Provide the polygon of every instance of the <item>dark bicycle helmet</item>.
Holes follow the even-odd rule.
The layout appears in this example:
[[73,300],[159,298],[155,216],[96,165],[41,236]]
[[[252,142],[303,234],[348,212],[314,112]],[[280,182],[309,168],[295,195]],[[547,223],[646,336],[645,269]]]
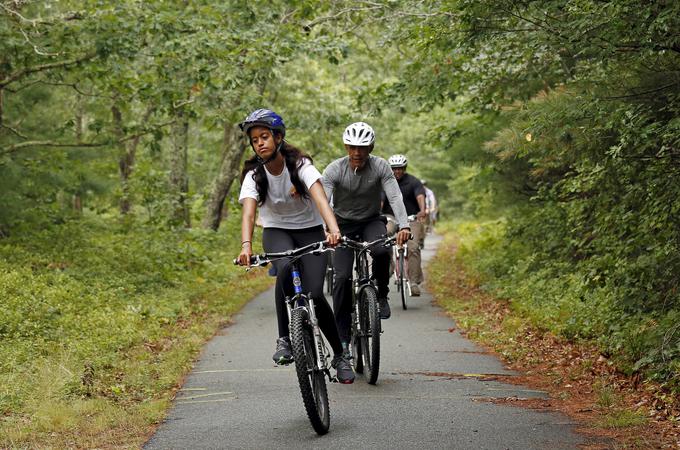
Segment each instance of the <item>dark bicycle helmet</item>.
[[251,127],[260,126],[266,127],[274,131],[279,131],[285,138],[285,125],[283,119],[277,114],[271,110],[267,109],[257,109],[249,114],[244,121],[239,124],[240,129],[247,135]]

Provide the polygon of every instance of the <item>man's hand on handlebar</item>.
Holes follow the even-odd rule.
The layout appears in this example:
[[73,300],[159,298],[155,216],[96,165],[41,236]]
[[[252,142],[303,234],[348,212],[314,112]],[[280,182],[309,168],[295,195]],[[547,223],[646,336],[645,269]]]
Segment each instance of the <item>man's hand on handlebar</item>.
[[417,220],[422,223],[423,222],[425,221],[426,217],[426,212],[421,210],[416,215]]
[[406,228],[402,228],[404,229],[399,230],[396,236],[396,243],[399,245],[405,245],[408,240],[412,237],[410,229]]
[[327,231],[326,234],[326,241],[329,247],[333,247],[337,246],[340,242],[341,238],[341,234],[339,230],[334,230],[336,231]]

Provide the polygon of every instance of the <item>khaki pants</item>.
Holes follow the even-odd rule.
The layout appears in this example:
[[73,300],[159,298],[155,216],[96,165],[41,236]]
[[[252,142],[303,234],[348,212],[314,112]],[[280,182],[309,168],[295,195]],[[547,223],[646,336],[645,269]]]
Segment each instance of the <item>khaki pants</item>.
[[[414,239],[408,241],[407,245],[408,257],[408,275],[410,283],[419,284],[423,282],[423,274],[421,266],[421,255],[420,242],[424,239],[425,231],[425,227],[422,222],[412,221],[409,224]],[[396,223],[390,220],[387,225],[387,231],[389,237],[398,231]]]

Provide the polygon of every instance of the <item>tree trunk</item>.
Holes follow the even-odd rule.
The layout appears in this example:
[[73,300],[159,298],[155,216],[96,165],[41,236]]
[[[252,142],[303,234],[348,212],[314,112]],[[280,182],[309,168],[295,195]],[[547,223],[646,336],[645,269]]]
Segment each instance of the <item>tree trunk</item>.
[[79,144],[83,142],[84,128],[84,104],[83,96],[77,93],[75,104],[75,124],[74,124],[76,136],[76,140]]
[[[115,103],[112,107],[112,112],[114,127],[114,133],[119,142],[117,145],[119,152],[118,162],[121,187],[120,211],[123,216],[130,212],[131,208],[129,180],[133,170],[136,156],[136,151],[142,136],[137,136],[130,140],[123,142],[124,135],[122,114],[119,107]],[[154,108],[148,107],[142,119],[142,124],[146,123]]]
[[[0,87],[0,126],[1,128],[3,124],[4,110],[4,88]],[[0,77],[1,79],[3,75],[2,72],[0,72]]]
[[223,127],[224,131],[223,135],[221,163],[219,171],[213,183],[207,203],[206,211],[202,221],[202,227],[211,229],[217,231],[223,217],[223,209],[225,204],[225,200],[233,182],[237,178],[240,162],[243,154],[247,146],[241,138],[241,134],[237,126],[224,122]]
[[72,200],[72,204],[73,210],[79,214],[82,214],[83,210],[82,196],[79,194],[74,194]]
[[172,147],[170,157],[170,183],[172,207],[172,222],[178,225],[182,224],[190,228],[190,217],[187,203],[188,187],[188,173],[187,169],[188,161],[188,137],[189,121],[182,109],[178,109],[175,113],[176,122],[172,126]]

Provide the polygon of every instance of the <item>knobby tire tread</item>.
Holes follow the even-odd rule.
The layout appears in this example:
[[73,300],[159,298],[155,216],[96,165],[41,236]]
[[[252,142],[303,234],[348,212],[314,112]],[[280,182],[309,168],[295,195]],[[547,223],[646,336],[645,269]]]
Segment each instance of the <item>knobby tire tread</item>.
[[365,334],[362,338],[362,349],[364,365],[364,372],[366,379],[369,384],[376,384],[379,374],[380,352],[380,345],[381,323],[379,315],[379,309],[376,290],[373,287],[369,286],[361,290],[360,307]]
[[407,293],[406,292],[406,279],[404,273],[404,253],[402,252],[399,256],[398,260],[399,270],[399,289],[401,297],[402,304],[403,310],[407,310],[406,297]]
[[[307,313],[303,310],[294,310],[291,315],[290,332],[291,343],[297,376],[304,405],[311,424],[317,434],[322,435],[327,433],[330,425],[330,418],[327,389],[325,381],[325,375],[321,372],[315,372],[316,383],[314,384],[310,378],[308,367],[308,353],[305,348],[305,339],[308,339],[312,361],[316,361],[316,350],[313,344],[312,330],[307,321]],[[319,411],[314,390],[315,386],[320,401],[325,409],[325,414]]]

